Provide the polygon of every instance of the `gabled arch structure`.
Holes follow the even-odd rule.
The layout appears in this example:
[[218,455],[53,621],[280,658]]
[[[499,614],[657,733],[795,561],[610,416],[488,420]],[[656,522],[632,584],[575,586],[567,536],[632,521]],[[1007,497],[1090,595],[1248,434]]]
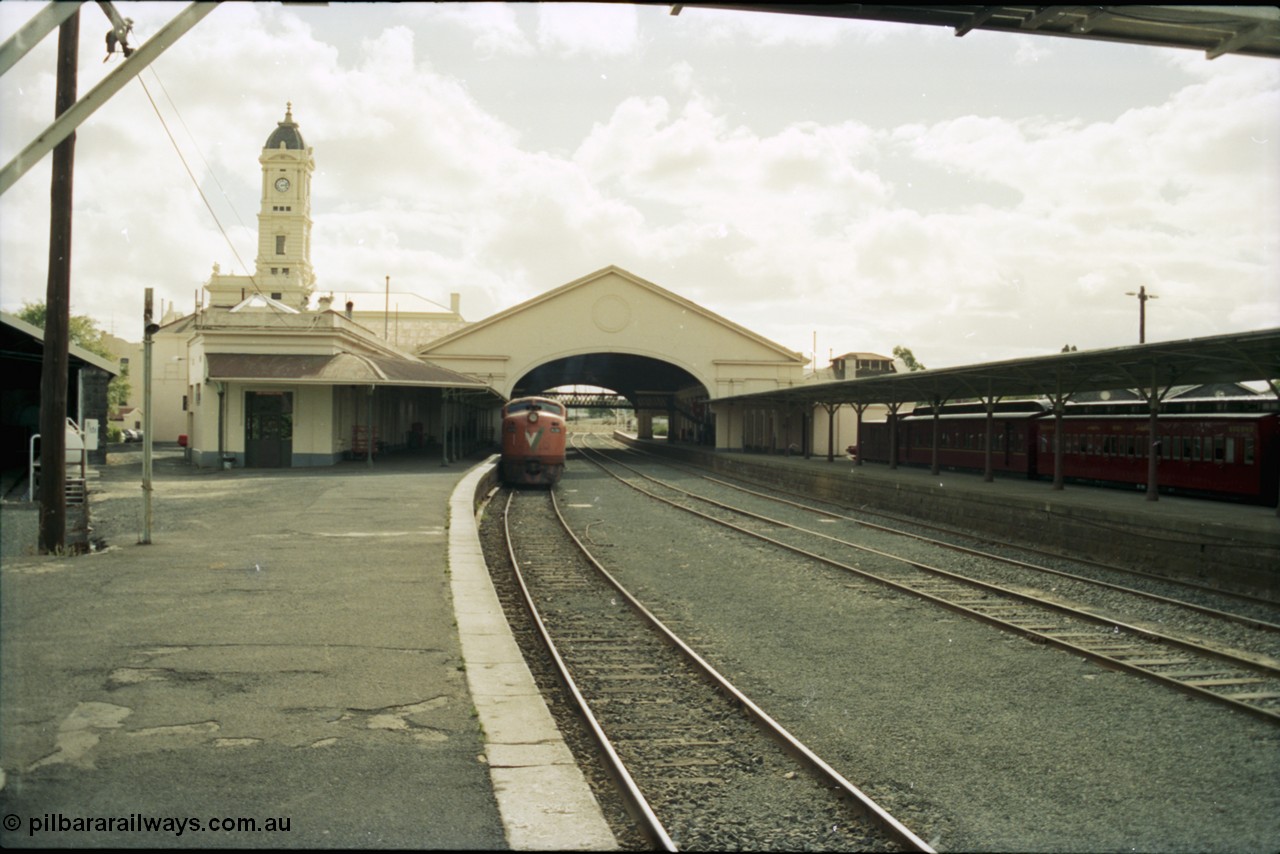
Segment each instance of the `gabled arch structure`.
[[496,314],[418,349],[417,356],[484,382],[506,398],[535,393],[566,384],[595,385],[618,392],[636,409],[641,437],[646,435],[653,414],[666,413],[672,418],[671,436],[733,448],[729,438],[742,433],[723,420],[730,411],[716,402],[719,398],[789,387],[802,381],[805,358],[676,294],[620,268],[609,266]]

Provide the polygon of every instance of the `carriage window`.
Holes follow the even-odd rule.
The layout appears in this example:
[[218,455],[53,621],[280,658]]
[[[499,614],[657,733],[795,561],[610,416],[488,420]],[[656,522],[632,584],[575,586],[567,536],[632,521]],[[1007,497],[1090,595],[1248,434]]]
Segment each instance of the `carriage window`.
[[1247,465],[1253,465],[1255,461],[1255,439],[1251,436],[1244,437],[1244,458],[1243,462]]
[[[1220,434],[1213,436],[1213,461],[1220,463],[1224,462],[1225,456],[1225,437]],[[1206,444],[1206,452],[1208,451],[1207,442]]]
[[1225,462],[1230,464],[1235,462],[1235,441],[1234,437],[1227,437],[1225,440]]
[[1192,438],[1192,448],[1191,459],[1194,461],[1198,461],[1202,460],[1202,437],[1196,436]]
[[1183,436],[1181,439],[1181,454],[1180,459],[1188,461],[1192,459],[1192,439],[1188,436]]
[[1161,455],[1163,459],[1171,459],[1173,451],[1173,439],[1168,435],[1163,435],[1161,438]]

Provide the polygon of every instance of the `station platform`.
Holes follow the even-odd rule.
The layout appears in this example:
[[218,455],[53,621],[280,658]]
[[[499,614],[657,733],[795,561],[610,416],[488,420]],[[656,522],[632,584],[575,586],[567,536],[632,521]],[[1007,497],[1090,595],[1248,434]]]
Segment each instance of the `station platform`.
[[0,569],[0,843],[5,848],[83,847],[600,850],[617,846],[520,657],[485,571],[475,524],[476,498],[485,495],[493,458],[441,465],[439,457],[403,456],[317,469],[199,471],[172,453],[155,461],[151,544],[138,544],[144,520],[137,459],[103,467],[91,497],[93,536],[107,548],[80,557],[35,554],[36,508],[27,501],[0,505],[4,546]]
[[942,470],[937,476],[924,467],[867,463],[857,465],[842,454],[836,457],[734,452],[661,440],[639,440],[632,434],[616,433],[617,439],[722,473],[788,489],[849,506],[909,516],[959,530],[994,535],[1066,555],[1126,565],[1154,573],[1190,579],[1222,588],[1280,600],[1280,517],[1277,508],[1166,495],[1149,502],[1145,491],[1069,484],[1055,491],[1050,481],[997,475],[992,482],[985,482],[981,473]]

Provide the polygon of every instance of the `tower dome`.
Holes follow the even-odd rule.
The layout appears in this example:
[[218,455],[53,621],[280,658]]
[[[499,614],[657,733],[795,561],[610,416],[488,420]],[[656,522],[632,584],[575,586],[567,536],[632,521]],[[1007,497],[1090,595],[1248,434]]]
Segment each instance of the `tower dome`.
[[306,146],[297,124],[292,119],[291,102],[287,104],[285,117],[271,134],[266,142],[264,149],[276,149],[281,147],[294,150],[306,150]]

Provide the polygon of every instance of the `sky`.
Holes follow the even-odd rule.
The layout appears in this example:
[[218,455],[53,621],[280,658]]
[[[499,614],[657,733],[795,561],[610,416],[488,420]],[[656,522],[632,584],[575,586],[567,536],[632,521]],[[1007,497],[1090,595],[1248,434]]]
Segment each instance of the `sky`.
[[[256,251],[261,149],[289,104],[316,161],[311,212],[317,292],[406,290],[447,307],[454,291],[472,322],[614,264],[825,366],[830,355],[908,348],[928,368],[1137,344],[1140,286],[1157,297],[1145,304],[1148,343],[1280,327],[1280,61],[1045,36],[977,32],[755,12],[606,4],[222,3],[79,128],[75,147],[71,306],[122,338],[141,340],[144,290],[188,313],[216,262],[224,273],[251,273]],[[47,279],[50,164],[48,155],[0,198],[0,308],[44,300]],[[0,80],[0,161],[8,161],[53,120],[56,35],[52,33]],[[95,3],[81,10],[79,92],[83,95],[122,60],[104,60],[107,20]],[[117,2],[141,44],[186,4]],[[2,2],[0,38],[12,36],[44,3]]]

